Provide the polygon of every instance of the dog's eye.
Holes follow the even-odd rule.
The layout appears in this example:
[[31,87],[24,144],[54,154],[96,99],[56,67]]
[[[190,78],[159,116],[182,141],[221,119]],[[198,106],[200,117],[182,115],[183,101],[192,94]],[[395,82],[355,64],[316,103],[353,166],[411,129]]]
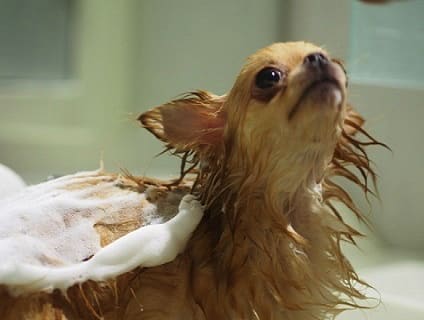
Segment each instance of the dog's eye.
[[266,89],[271,88],[278,84],[280,81],[282,77],[282,73],[279,69],[271,67],[269,67],[262,69],[257,75],[255,80],[255,84],[257,88],[262,89]]

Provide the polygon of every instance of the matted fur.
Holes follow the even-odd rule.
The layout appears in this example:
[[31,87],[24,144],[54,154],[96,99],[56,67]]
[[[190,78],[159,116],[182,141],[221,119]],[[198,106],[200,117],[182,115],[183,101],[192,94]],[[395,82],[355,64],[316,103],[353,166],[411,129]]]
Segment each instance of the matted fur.
[[[218,96],[203,91],[195,92],[145,113],[139,119],[143,125],[166,144],[167,150],[182,158],[181,178],[167,183],[156,183],[165,186],[171,191],[188,175],[194,175],[192,190],[206,206],[204,218],[190,240],[185,252],[174,261],[165,265],[146,269],[138,269],[105,283],[90,282],[70,288],[65,296],[59,293],[47,294],[39,293],[26,297],[12,298],[4,291],[0,292],[0,319],[7,319],[168,319],[256,319],[265,320],[280,319],[289,320],[330,319],[345,309],[359,307],[366,298],[362,290],[368,286],[358,276],[341,250],[341,241],[353,242],[360,233],[344,222],[343,217],[332,201],[339,201],[349,208],[361,220],[366,220],[344,188],[332,181],[334,177],[343,177],[357,185],[367,194],[370,190],[368,176],[374,183],[376,177],[366,152],[369,145],[382,145],[362,128],[363,120],[344,100],[332,126],[321,128],[323,140],[306,145],[283,141],[288,149],[281,148],[272,126],[274,113],[263,124],[260,119],[254,119],[259,126],[250,129],[255,110],[266,114],[268,104],[276,104],[274,100],[258,103],[250,95],[254,75],[263,67],[269,65],[296,70],[306,55],[316,52],[326,53],[322,49],[307,43],[273,44],[250,57],[229,94]],[[144,178],[129,176],[129,180],[144,188]],[[295,157],[286,151],[293,148],[300,153],[304,146],[306,151]],[[304,112],[291,121],[298,121],[307,116]]]
[[[246,114],[242,111],[238,112],[236,120],[225,128],[223,143],[204,149],[202,143],[191,145],[173,145],[166,135],[158,137],[168,143],[168,148],[176,153],[182,153],[185,161],[190,155],[193,163],[200,163],[196,189],[208,210],[187,251],[198,264],[211,266],[218,285],[215,293],[219,298],[214,301],[222,310],[216,313],[205,312],[214,316],[240,319],[274,319],[321,319],[335,315],[346,308],[362,306],[360,301],[366,299],[362,290],[368,285],[360,279],[341,251],[341,241],[355,242],[353,237],[361,235],[358,231],[346,224],[331,200],[338,200],[351,210],[360,220],[367,221],[343,187],[332,181],[335,176],[344,177],[360,187],[366,193],[371,191],[368,181],[368,176],[375,183],[376,176],[365,150],[368,145],[384,145],[374,139],[361,127],[365,121],[350,106],[346,106],[342,129],[330,162],[326,167],[321,178],[322,190],[321,197],[310,190],[300,188],[291,193],[281,202],[283,195],[273,192],[272,186],[267,190],[258,190],[271,155],[258,156],[254,166],[244,163],[243,158],[247,157],[236,145],[238,129]],[[183,104],[206,105],[217,109],[212,113],[229,117],[224,103],[217,103],[216,96],[199,91],[172,104]],[[156,135],[156,130],[147,119],[152,119],[149,112],[139,117],[144,126]],[[266,219],[268,228],[261,229],[262,220]],[[365,140],[356,139],[353,135],[362,134]],[[263,141],[256,146],[262,147],[267,142]],[[295,211],[305,211],[307,215],[300,214]],[[228,98],[219,96],[219,102]],[[161,109],[152,109],[155,115]],[[231,128],[231,124],[237,124],[237,128]],[[183,174],[191,170],[182,170]]]

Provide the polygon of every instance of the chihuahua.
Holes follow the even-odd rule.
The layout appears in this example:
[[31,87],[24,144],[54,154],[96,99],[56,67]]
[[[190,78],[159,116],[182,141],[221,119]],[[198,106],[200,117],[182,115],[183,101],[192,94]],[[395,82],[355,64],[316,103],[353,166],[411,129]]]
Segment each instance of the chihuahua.
[[35,319],[53,319],[54,311],[67,319],[93,318],[133,320],[137,319],[180,320],[221,319],[296,320],[331,319],[347,308],[360,307],[366,298],[361,289],[368,286],[357,274],[341,250],[341,241],[355,242],[360,233],[346,223],[333,202],[340,201],[361,220],[367,222],[347,192],[334,181],[334,177],[343,177],[357,185],[366,193],[371,192],[368,177],[375,183],[375,176],[365,149],[370,145],[382,145],[362,128],[364,120],[347,102],[347,76],[343,65],[322,48],[306,42],[274,43],[249,57],[228,94],[220,96],[204,91],[197,91],[143,113],[138,119],[144,127],[165,143],[168,150],[181,158],[181,177],[175,181],[165,182],[128,175],[121,184],[130,184],[145,192],[148,185],[156,190],[151,202],[158,201],[182,188],[198,197],[204,212],[200,222],[180,254],[173,260],[162,265],[136,269],[118,276],[105,284],[89,281],[68,290],[66,297],[56,294],[36,296],[37,303],[45,305],[45,315]]

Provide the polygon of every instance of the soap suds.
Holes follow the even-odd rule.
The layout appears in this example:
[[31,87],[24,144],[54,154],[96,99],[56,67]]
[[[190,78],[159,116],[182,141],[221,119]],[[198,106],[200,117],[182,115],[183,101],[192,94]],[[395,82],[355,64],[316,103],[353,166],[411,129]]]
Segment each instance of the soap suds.
[[[145,194],[117,186],[118,177],[95,171],[80,173],[63,177],[33,186],[0,201],[0,254],[2,258],[0,265],[0,284],[6,285],[14,294],[36,290],[66,289],[72,285],[89,279],[99,281],[114,277],[138,266],[152,266],[169,262],[184,249],[186,242],[202,217],[203,211],[199,203],[190,195],[185,196],[178,207],[165,202],[168,211],[173,211],[172,217],[157,210],[159,206],[146,200]],[[141,226],[102,248],[99,234],[95,228],[96,224],[120,226],[124,220],[136,221],[135,228]],[[170,193],[171,202],[179,201],[183,194],[176,196]]]
[[8,196],[25,188],[26,185],[22,178],[19,175],[9,168],[1,164],[0,165],[0,199]]

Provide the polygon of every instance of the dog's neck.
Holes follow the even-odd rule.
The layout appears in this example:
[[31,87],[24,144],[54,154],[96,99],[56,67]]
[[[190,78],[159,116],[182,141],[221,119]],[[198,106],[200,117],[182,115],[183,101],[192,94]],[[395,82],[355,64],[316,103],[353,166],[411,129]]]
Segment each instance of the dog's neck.
[[220,160],[220,165],[210,171],[203,184],[209,194],[203,195],[208,209],[206,214],[207,220],[213,218],[215,227],[219,219],[221,228],[213,232],[224,232],[227,227],[233,232],[247,233],[250,225],[258,228],[276,223],[290,223],[287,216],[297,210],[303,210],[312,202],[320,198],[320,184],[332,155],[331,151],[332,146],[330,143],[327,148],[312,147],[306,150],[295,152],[288,152],[282,148],[274,147],[267,152],[266,148],[262,148],[263,154],[254,156],[241,152],[232,152],[225,161]]
[[[281,162],[266,161],[262,163],[255,158],[255,164],[238,160],[235,167],[222,176],[219,184],[222,192],[208,208],[203,221],[192,238],[188,251],[196,265],[202,265],[207,274],[206,278],[212,279],[211,288],[215,285],[226,292],[223,296],[236,303],[241,303],[248,310],[247,303],[263,307],[261,314],[266,319],[267,310],[277,310],[296,307],[290,304],[302,301],[296,288],[303,285],[308,277],[309,267],[304,251],[308,244],[307,231],[297,228],[310,217],[317,208],[321,208],[320,195],[316,187],[317,174],[321,174],[328,160],[324,153],[299,155],[288,158],[274,157]],[[323,255],[325,250],[318,245],[318,249]],[[321,232],[321,227],[317,225],[317,233]],[[212,173],[210,179],[218,179]],[[303,302],[310,303],[309,296]],[[227,165],[234,165],[230,160]],[[203,291],[199,296],[207,294]],[[307,280],[312,284],[314,280]],[[242,171],[247,168],[251,171]],[[239,301],[244,299],[245,303]]]

